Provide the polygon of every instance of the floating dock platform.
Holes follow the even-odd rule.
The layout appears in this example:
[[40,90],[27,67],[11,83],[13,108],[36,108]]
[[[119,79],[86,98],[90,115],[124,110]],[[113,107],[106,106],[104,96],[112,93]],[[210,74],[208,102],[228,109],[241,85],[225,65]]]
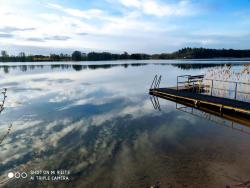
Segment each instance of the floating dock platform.
[[220,112],[227,111],[232,111],[236,113],[245,113],[246,115],[250,115],[250,103],[236,100],[218,97],[200,94],[198,93],[193,93],[186,91],[178,90],[171,88],[159,88],[157,89],[150,89],[149,93],[152,95],[162,98],[169,99],[177,100],[181,100],[186,102],[191,103],[198,107],[209,107],[214,109],[212,110],[219,110]]
[[[153,82],[149,91],[149,94],[155,96],[166,99],[174,101],[182,101],[193,105],[198,108],[203,107],[222,113],[226,113],[228,114],[233,113],[240,116],[245,117],[250,120],[250,103],[238,100],[236,100],[237,92],[235,92],[235,99],[232,99],[202,94],[202,92],[207,86],[202,83],[204,77],[203,75],[193,76],[185,75],[177,77],[177,86],[168,88],[159,88],[161,77],[156,76]],[[183,82],[178,81],[178,77],[187,77],[188,79],[187,81]],[[180,86],[180,83],[184,84]],[[236,90],[237,88],[237,83],[236,84]]]

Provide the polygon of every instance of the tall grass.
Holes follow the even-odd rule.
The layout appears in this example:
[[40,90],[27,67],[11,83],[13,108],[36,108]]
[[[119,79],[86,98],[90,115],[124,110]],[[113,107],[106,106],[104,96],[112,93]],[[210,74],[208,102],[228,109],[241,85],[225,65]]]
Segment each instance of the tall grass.
[[249,63],[244,65],[236,66],[227,65],[220,67],[209,68],[205,73],[205,79],[209,79],[225,81],[230,81],[228,82],[213,81],[213,89],[211,89],[212,85],[212,81],[208,80],[204,80],[204,83],[210,87],[207,88],[209,88],[206,94],[211,94],[215,96],[230,98],[234,99],[235,97],[235,90],[236,84],[233,82],[237,82],[237,100],[240,100],[250,102],[250,67]]

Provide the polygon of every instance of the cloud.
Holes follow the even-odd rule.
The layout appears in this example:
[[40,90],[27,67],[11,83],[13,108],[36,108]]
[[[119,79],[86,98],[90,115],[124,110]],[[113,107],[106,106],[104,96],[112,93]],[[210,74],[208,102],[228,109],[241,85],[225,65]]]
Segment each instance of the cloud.
[[103,15],[104,17],[104,12],[102,10],[98,9],[94,9],[82,10],[70,8],[66,8],[60,5],[51,3],[48,3],[47,7],[48,6],[50,8],[56,9],[64,12],[72,16],[84,18],[89,19],[97,18],[100,19]]
[[53,40],[64,41],[70,39],[71,37],[66,36],[62,36],[57,35],[53,36],[45,37],[44,40]]
[[17,31],[31,31],[36,29],[34,28],[24,28],[10,27],[2,27],[4,28],[0,28],[0,32],[2,32],[11,33]]
[[31,37],[30,38],[26,38],[27,41],[42,42],[46,41],[41,38]]
[[237,46],[241,46],[241,48],[247,48],[247,45],[246,45],[250,40],[249,38],[250,34],[225,34],[227,33],[221,34],[208,34],[210,33],[204,34],[200,34],[196,33],[195,35],[190,35],[186,41],[188,41],[191,43],[192,43],[204,46],[211,47],[215,45],[220,47],[221,48],[232,48],[231,46],[236,44]]
[[72,37],[64,36],[54,35],[56,36],[50,36],[38,38],[39,37],[32,37],[25,39],[28,41],[43,42],[51,40],[58,41],[65,41],[70,39]]
[[[230,14],[228,17],[228,22],[221,25],[220,19],[216,19],[211,21],[207,17],[207,13],[212,10],[209,7],[211,3],[201,3],[196,0],[171,0],[167,1],[161,0],[107,0],[100,4],[86,2],[84,7],[73,8],[73,4],[59,4],[53,3],[39,2],[32,0],[27,0],[26,3],[33,7],[40,5],[41,9],[24,9],[23,2],[10,3],[6,0],[2,0],[3,2],[0,8],[0,18],[1,26],[0,30],[2,41],[0,48],[8,49],[10,53],[17,53],[15,47],[20,46],[35,47],[35,49],[47,49],[52,48],[64,49],[63,52],[76,49],[91,51],[110,51],[116,53],[120,53],[124,51],[131,53],[138,52],[153,53],[170,52],[186,46],[209,46],[217,48],[223,43],[232,48],[246,48],[248,44],[247,40],[236,43],[234,39],[226,41],[224,36],[220,38],[210,37],[200,37],[191,34],[195,31],[199,31],[203,29],[205,33],[208,32],[224,31],[223,36],[230,35],[230,33],[241,33],[248,31],[249,26],[247,18],[236,22],[230,20]],[[236,26],[230,30],[232,21]]]
[[0,38],[12,38],[14,36],[12,34],[4,33],[0,33]]
[[120,0],[119,2],[123,5],[127,7],[131,7],[140,8],[142,4],[141,0]]
[[145,14],[161,17],[166,16],[183,16],[192,15],[196,13],[197,11],[197,7],[196,7],[188,0],[183,0],[179,2],[174,4],[175,3],[169,4],[165,3],[161,3],[155,0],[119,0],[119,1],[122,5],[126,7],[130,7],[135,8],[142,11]]
[[81,32],[76,34],[79,35],[84,36],[89,34],[85,32]]

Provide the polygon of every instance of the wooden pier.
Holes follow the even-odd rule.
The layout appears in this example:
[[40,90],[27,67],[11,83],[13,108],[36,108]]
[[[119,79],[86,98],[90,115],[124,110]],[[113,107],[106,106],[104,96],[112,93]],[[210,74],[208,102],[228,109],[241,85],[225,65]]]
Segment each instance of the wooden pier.
[[224,98],[223,98],[212,96],[205,95],[197,93],[191,93],[186,91],[178,90],[171,88],[160,88],[156,89],[150,89],[150,94],[156,96],[167,99],[175,99],[185,101],[193,104],[198,107],[203,107],[201,106],[214,108],[215,111],[217,109],[221,112],[228,110],[241,113],[245,113],[249,115],[250,115],[250,103]]
[[[184,77],[182,76],[177,77],[177,86],[168,88],[159,88],[159,83],[157,77],[154,80],[149,91],[149,94],[155,96],[175,101],[178,100],[191,104],[198,108],[202,107],[209,108],[215,111],[222,113],[235,113],[241,116],[245,116],[250,119],[250,102],[239,101],[239,100],[220,97],[210,95],[206,95],[202,94],[202,90],[208,86],[202,84],[203,75],[197,76],[188,76],[188,81],[183,82],[179,82],[179,77]],[[180,83],[185,83],[185,84],[180,86]]]

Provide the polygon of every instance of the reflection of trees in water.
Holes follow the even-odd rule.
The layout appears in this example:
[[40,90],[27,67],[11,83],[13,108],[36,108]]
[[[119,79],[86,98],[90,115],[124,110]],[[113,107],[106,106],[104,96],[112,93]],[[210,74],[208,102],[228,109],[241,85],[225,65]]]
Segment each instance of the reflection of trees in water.
[[86,69],[107,69],[115,67],[122,67],[126,68],[130,66],[144,66],[148,64],[146,63],[126,63],[122,64],[106,64],[88,65],[73,65],[65,64],[47,65],[14,65],[6,66],[8,65],[0,66],[0,70],[4,70],[2,71],[6,74],[10,73],[11,70],[18,70],[22,72],[25,72],[29,70],[29,71],[37,69],[42,69],[46,67],[50,67],[53,71],[53,69],[63,69],[61,70],[68,69],[73,69],[76,71],[80,71]]
[[[17,70],[17,69],[22,72],[26,72],[26,71],[38,69],[42,69],[46,67],[50,67],[52,70],[55,69],[73,69],[77,71],[80,71],[86,69],[107,69],[115,67],[122,67],[126,68],[130,66],[132,67],[143,66],[152,64],[159,65],[168,65],[170,64],[162,63],[128,63],[118,64],[112,63],[114,64],[105,64],[85,65],[79,65],[75,64],[75,65],[66,64],[62,64],[42,65],[9,65],[11,66],[6,65],[0,66],[0,70],[2,69],[5,74],[7,74],[12,70]],[[209,68],[218,67],[231,66],[231,64],[214,63],[210,64],[198,63],[188,63],[182,64],[184,63],[181,63],[177,64],[171,64],[172,66],[177,67],[184,70],[197,69]],[[243,70],[243,73],[249,72],[249,70],[245,69],[247,70]],[[236,66],[241,66],[243,65],[237,64],[233,65]]]
[[222,67],[225,65],[223,64],[214,64],[216,63],[208,64],[198,63],[194,64],[187,63],[185,64],[172,64],[172,66],[177,67],[184,70],[196,69],[200,69],[214,67]]
[[7,74],[12,70],[18,70],[22,72],[25,72],[29,70],[33,70],[37,68],[37,69],[40,68],[38,69],[43,69],[44,65],[8,65],[10,66],[6,65],[2,65],[4,66],[0,66],[0,70],[3,70],[4,73]]
[[211,64],[203,63],[180,63],[176,64],[171,64],[172,66],[177,67],[184,70],[196,69],[213,68],[208,70],[211,70],[215,68],[219,68],[218,69],[225,67],[242,67],[242,66],[246,68],[242,70],[242,73],[248,73],[249,75],[249,71],[248,68],[249,64],[237,64],[221,63],[209,63]]

